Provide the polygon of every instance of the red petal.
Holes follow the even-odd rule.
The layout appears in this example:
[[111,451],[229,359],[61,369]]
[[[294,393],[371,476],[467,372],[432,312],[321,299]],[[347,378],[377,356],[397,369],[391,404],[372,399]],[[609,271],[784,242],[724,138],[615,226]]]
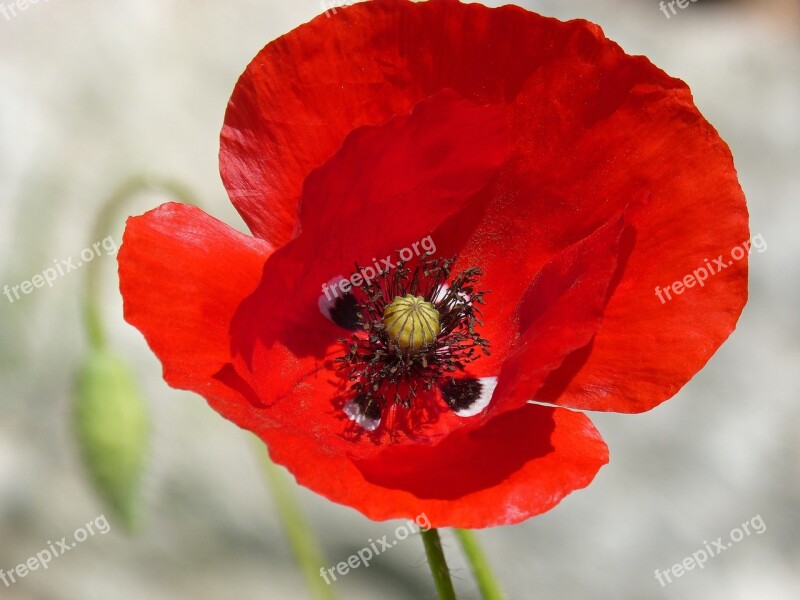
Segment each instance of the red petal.
[[[496,219],[489,230],[480,230],[477,235],[486,237],[498,228],[507,233],[516,218],[537,224],[528,244],[512,243],[540,256],[547,251],[540,240],[553,244],[592,225],[611,210],[617,210],[636,194],[649,193],[653,200],[631,217],[636,239],[626,269],[607,308],[602,325],[592,346],[571,357],[538,398],[543,400],[581,409],[633,412],[647,410],[670,397],[701,368],[732,331],[746,300],[747,260],[738,260],[701,290],[697,288],[665,306],[656,297],[654,291],[686,276],[705,263],[705,259],[725,255],[749,237],[745,202],[727,146],[693,106],[688,88],[662,75],[647,62],[619,57],[613,48],[600,46],[592,64],[579,64],[580,77],[563,78],[564,65],[550,64],[527,83],[525,92],[517,98],[520,119],[515,125],[524,155],[540,156],[541,161],[517,165],[519,176],[501,181],[507,192],[538,199],[524,208],[503,206],[503,218]],[[505,272],[519,277],[526,263],[505,261]]]
[[[233,198],[258,233],[281,243],[291,237],[294,211],[303,177],[329,157],[353,126],[381,122],[441,88],[451,88],[472,101],[513,104],[518,148],[498,184],[484,223],[465,248],[459,266],[480,265],[487,269],[487,287],[508,302],[517,298],[548,259],[609,220],[633,198],[649,192],[654,200],[635,222],[637,244],[595,344],[572,357],[546,390],[546,399],[577,407],[635,412],[648,409],[674,394],[705,362],[731,332],[746,300],[746,259],[737,262],[703,288],[662,306],[652,291],[670,284],[748,239],[746,208],[728,149],[695,108],[686,85],[660,71],[642,57],[627,56],[595,26],[580,20],[562,24],[513,6],[491,9],[475,4],[380,0],[344,8],[331,18],[323,16],[268,45],[249,67],[232,98],[223,135],[222,172]],[[465,228],[452,227],[438,233],[437,245],[460,247],[475,223],[472,215]]]
[[507,116],[503,107],[480,107],[462,99],[452,92],[444,91],[418,104],[411,116],[395,118],[381,126],[357,129],[333,158],[307,179],[300,215],[300,235],[274,253],[266,264],[261,285],[240,310],[234,322],[235,349],[243,358],[240,371],[253,380],[262,399],[271,406],[279,397],[291,413],[302,398],[285,394],[295,388],[303,393],[302,403],[329,405],[333,395],[330,385],[326,393],[300,385],[305,377],[323,367],[321,362],[333,349],[341,356],[342,346],[336,341],[345,333],[322,316],[317,303],[324,283],[337,275],[350,276],[356,264],[371,265],[373,257],[398,259],[394,251],[407,248],[430,234],[438,225],[478,198],[478,194],[496,175],[508,152]]
[[510,322],[505,326],[512,331],[519,330],[520,336],[505,359],[493,398],[491,415],[513,408],[535,398],[549,375],[573,352],[587,345],[593,338],[602,322],[604,309],[612,289],[612,278],[622,269],[625,253],[621,245],[622,237],[628,222],[628,211],[584,239],[556,255],[540,270],[523,297],[516,319],[519,323]]
[[309,173],[329,159],[340,147],[346,135],[358,126],[379,124],[398,114],[406,114],[418,101],[449,87],[480,104],[501,102],[516,91],[544,58],[543,49],[551,45],[554,32],[560,37],[583,24],[557,32],[550,28],[554,22],[512,6],[493,11],[478,5],[468,7],[446,2],[415,3],[393,0],[380,0],[342,8],[333,18],[323,15],[268,44],[251,62],[237,84],[230,99],[221,138],[220,165],[222,178],[232,201],[254,234],[280,246],[292,237],[302,184]]
[[352,506],[370,518],[378,520],[425,515],[433,527],[478,528],[518,523],[552,508],[566,495],[589,484],[597,472],[608,460],[607,448],[588,418],[572,411],[529,405],[494,419],[477,431],[455,433],[439,446],[390,446],[373,459],[353,461],[342,453],[327,454],[312,438],[287,434],[282,428],[258,432],[269,446],[273,460],[286,466],[302,484],[336,502]]
[[239,233],[194,207],[170,203],[128,221],[119,255],[119,273],[126,320],[142,332],[151,348],[162,362],[165,380],[173,387],[194,391],[206,397],[217,410],[243,427],[252,421],[252,405],[242,401],[242,384],[227,377],[230,373],[229,329],[232,317],[242,299],[256,287],[270,249],[265,242]]

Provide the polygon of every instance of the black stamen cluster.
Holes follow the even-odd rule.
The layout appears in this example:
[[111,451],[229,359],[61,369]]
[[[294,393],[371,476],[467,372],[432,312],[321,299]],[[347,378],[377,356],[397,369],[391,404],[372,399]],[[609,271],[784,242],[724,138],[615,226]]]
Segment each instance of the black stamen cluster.
[[[378,419],[389,401],[409,408],[420,389],[430,390],[439,379],[452,376],[483,354],[489,355],[489,342],[476,332],[476,325],[482,325],[480,305],[484,305],[486,291],[477,291],[475,285],[482,272],[480,268],[471,268],[454,277],[446,291],[442,291],[450,276],[455,259],[429,259],[421,261],[412,269],[401,260],[394,270],[383,272],[372,281],[362,286],[358,303],[358,321],[363,330],[354,334],[350,340],[342,339],[347,348],[347,354],[335,360],[347,379],[361,412],[369,418]],[[440,316],[440,333],[432,344],[412,352],[403,349],[389,338],[383,320],[384,309],[397,297],[408,294],[421,297],[435,306]]]

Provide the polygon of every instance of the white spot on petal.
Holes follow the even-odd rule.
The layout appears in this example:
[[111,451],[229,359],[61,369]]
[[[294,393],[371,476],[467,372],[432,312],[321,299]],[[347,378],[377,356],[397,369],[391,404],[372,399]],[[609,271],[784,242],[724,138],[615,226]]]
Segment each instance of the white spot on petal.
[[[446,298],[450,289],[450,285],[445,283],[440,286],[437,292],[434,297],[433,302],[435,305],[442,301]],[[468,304],[472,304],[471,297],[462,291],[457,294],[458,299],[461,303]]]
[[323,291],[318,300],[318,306],[321,313],[330,321],[335,322],[332,317],[332,311],[338,298],[340,298],[344,295],[339,286],[340,282],[345,280],[345,276],[338,275],[330,280],[323,286]]
[[356,401],[352,400],[345,404],[343,408],[345,413],[351,421],[353,421],[365,430],[371,432],[377,429],[380,424],[381,420],[380,418],[376,419],[370,418],[364,415],[361,408]]
[[477,399],[468,407],[454,412],[459,416],[464,417],[471,417],[480,414],[489,404],[491,400],[498,381],[497,377],[487,377],[478,379],[481,385],[481,390]]

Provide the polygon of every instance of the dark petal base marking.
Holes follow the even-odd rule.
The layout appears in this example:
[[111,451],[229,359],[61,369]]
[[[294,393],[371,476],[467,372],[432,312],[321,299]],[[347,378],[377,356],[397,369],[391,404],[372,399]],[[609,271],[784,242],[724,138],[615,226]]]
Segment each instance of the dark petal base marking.
[[449,407],[458,415],[464,417],[476,416],[488,406],[497,383],[497,377],[452,379],[441,385],[442,396]]
[[[361,288],[358,298],[359,323],[363,330],[354,334],[350,340],[341,340],[346,346],[347,353],[336,360],[349,386],[347,395],[360,400],[361,414],[367,409],[379,415],[392,403],[411,408],[414,399],[419,391],[432,389],[443,381],[456,379],[459,373],[463,373],[466,365],[489,353],[489,342],[478,334],[477,327],[482,325],[480,306],[487,291],[479,291],[474,288],[481,271],[475,268],[464,271],[448,282],[455,259],[424,259],[412,269],[401,260],[392,271],[382,273],[378,278]],[[386,308],[395,298],[411,294],[431,303],[440,315],[440,331],[434,342],[414,353],[407,352],[390,338],[382,318]],[[355,408],[348,402],[347,415],[354,421]],[[474,403],[456,414],[468,413],[474,409]]]

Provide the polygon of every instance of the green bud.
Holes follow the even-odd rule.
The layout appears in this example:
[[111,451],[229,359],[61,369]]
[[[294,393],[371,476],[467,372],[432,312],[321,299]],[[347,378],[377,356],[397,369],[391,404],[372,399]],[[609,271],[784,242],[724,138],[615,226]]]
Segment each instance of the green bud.
[[120,359],[104,350],[94,350],[79,372],[75,412],[77,438],[86,470],[98,494],[118,519],[131,530],[135,528],[139,515],[141,483],[149,452],[150,426],[148,411],[138,392],[135,380],[127,365]]

